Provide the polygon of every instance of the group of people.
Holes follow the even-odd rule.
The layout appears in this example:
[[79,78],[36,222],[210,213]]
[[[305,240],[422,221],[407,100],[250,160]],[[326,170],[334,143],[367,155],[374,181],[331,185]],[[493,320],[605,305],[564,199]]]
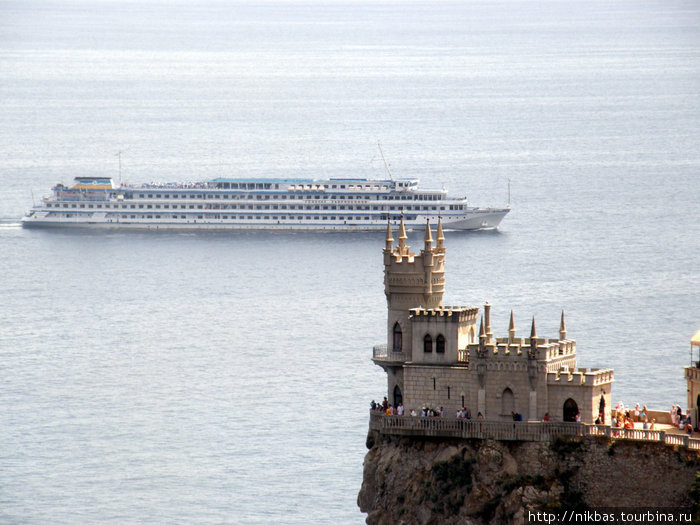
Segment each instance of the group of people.
[[[693,430],[692,419],[690,414],[683,414],[682,410],[680,405],[672,405],[670,412],[671,420],[673,425],[686,432],[689,434],[693,434]],[[700,423],[699,421],[697,430],[700,431]]]
[[[377,411],[389,416],[397,415],[402,416],[406,415],[414,417],[419,416],[415,409],[411,409],[406,413],[403,403],[399,402],[396,406],[390,404],[385,396],[382,402],[378,403],[372,400],[370,404],[371,411]],[[445,413],[444,408],[435,409],[423,406],[420,412],[420,417],[444,417]],[[473,420],[471,411],[464,406],[456,412],[456,417],[462,419]],[[477,419],[484,420],[483,416],[480,411],[477,415]]]
[[655,418],[649,418],[647,414],[648,410],[645,404],[640,408],[638,402],[633,409],[626,406],[620,401],[614,408],[612,415],[612,419],[611,426],[614,428],[635,429],[635,423],[642,423],[642,429],[647,430],[654,430],[656,421]]

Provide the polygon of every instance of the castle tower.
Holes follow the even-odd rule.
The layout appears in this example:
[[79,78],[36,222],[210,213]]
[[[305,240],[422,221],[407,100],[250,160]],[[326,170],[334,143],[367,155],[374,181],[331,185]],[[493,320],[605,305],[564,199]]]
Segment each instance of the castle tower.
[[385,242],[384,255],[385,276],[384,281],[388,308],[387,329],[389,350],[395,352],[409,351],[412,338],[410,320],[410,309],[420,307],[431,309],[441,306],[445,283],[444,272],[445,250],[438,251],[432,244],[433,240],[429,222],[425,225],[424,248],[419,254],[412,253],[406,242],[407,238],[403,216],[399,227],[398,246],[393,246],[393,239],[390,225],[388,225]]

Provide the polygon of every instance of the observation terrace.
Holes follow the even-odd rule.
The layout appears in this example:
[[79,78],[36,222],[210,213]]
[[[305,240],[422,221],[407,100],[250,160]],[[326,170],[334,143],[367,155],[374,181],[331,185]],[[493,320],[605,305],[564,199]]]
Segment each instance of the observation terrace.
[[580,437],[602,437],[612,440],[621,439],[635,441],[657,442],[672,446],[681,446],[691,450],[700,451],[700,439],[694,438],[668,425],[663,425],[664,429],[654,430],[613,428],[608,425],[589,425],[580,423],[556,422],[524,422],[469,420],[459,418],[437,417],[388,416],[379,411],[371,411],[369,429],[384,435],[473,439],[489,439],[507,441],[548,441],[557,436]]

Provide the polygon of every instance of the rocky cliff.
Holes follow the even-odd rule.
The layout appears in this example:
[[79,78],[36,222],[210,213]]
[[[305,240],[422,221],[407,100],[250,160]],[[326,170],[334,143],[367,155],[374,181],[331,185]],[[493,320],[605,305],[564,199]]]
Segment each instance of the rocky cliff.
[[479,440],[455,440],[383,436],[372,430],[367,439],[368,452],[364,462],[364,477],[357,503],[366,515],[368,525],[490,524],[495,523],[514,524],[527,523],[528,511],[550,511],[581,510],[606,507],[654,507],[697,508],[700,483],[696,482],[700,461],[697,453],[652,442],[610,441],[604,438],[558,438],[550,442],[530,442]]

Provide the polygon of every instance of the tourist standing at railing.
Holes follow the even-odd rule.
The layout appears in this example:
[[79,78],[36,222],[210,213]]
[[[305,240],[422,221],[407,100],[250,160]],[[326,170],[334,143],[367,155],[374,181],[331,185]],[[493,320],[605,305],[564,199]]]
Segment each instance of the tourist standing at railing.
[[398,407],[397,408],[397,415],[402,416],[404,415],[404,407],[402,403],[399,403]]

